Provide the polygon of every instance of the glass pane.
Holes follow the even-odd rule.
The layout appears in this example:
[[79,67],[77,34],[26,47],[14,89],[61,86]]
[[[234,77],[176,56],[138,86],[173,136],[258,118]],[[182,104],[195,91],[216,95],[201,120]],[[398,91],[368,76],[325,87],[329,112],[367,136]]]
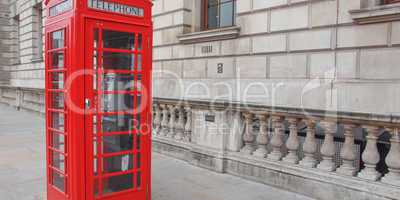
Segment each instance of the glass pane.
[[138,83],[136,85],[136,89],[137,91],[141,91],[142,89],[142,76],[143,75],[139,74],[137,75],[138,79],[136,83]]
[[57,130],[64,131],[64,115],[62,113],[58,113],[55,112],[51,113],[51,115],[52,119],[50,127],[53,128]]
[[220,27],[232,26],[233,24],[234,8],[234,4],[232,0],[223,0],[221,1],[220,16]]
[[124,151],[128,151],[133,149],[133,135],[129,134],[130,135],[122,135],[104,136],[103,139],[104,149],[104,153],[112,153]]
[[63,192],[65,192],[65,188],[64,179],[65,177],[61,175],[54,171],[52,171],[52,184],[56,187]]
[[52,99],[51,108],[56,109],[64,109],[64,95],[65,94],[61,93],[56,92],[58,93],[53,92],[51,95]]
[[102,128],[103,132],[120,132],[129,131],[133,130],[133,115],[111,115],[109,116],[103,116],[102,118],[102,122],[103,126]]
[[65,159],[64,155],[61,154],[57,152],[53,151],[52,154],[52,166],[64,172],[65,172]]
[[64,53],[62,52],[53,52],[52,55],[52,68],[64,68]]
[[217,28],[218,26],[218,17],[219,19],[218,12],[218,0],[209,0],[208,11],[208,28],[210,29]]
[[141,154],[139,153],[137,153],[136,158],[136,168],[140,168],[141,166]]
[[103,97],[102,107],[104,112],[123,111],[131,111],[133,108],[133,95],[129,94],[104,94]]
[[133,174],[126,174],[124,175],[116,176],[103,179],[103,193],[105,194],[109,194],[114,192],[118,192],[126,190],[133,189]]
[[136,148],[139,152],[141,148],[141,136],[139,133],[136,137]]
[[64,74],[59,72],[55,72],[51,73],[51,84],[52,82],[51,87],[53,89],[63,89],[64,87]]
[[56,133],[52,133],[52,147],[59,150],[63,152],[65,152],[65,137],[66,136],[62,135]]
[[103,57],[103,63],[104,69],[117,70],[134,70],[134,56],[135,55],[126,53],[108,52],[104,52]]
[[137,188],[141,187],[141,172],[137,172],[136,176],[137,174],[136,179],[136,187],[139,187]]
[[143,44],[142,45],[143,41],[142,35],[140,32],[138,35],[138,49],[139,51],[143,49],[142,48]]
[[135,44],[134,46],[135,37],[134,33],[119,32],[115,31],[108,30],[104,30],[103,33],[102,39],[103,39],[104,48],[126,49],[130,50],[134,50]]
[[58,30],[60,31],[56,31],[51,33],[52,41],[52,49],[55,49],[64,47],[64,30]]
[[129,91],[133,89],[134,79],[134,75],[130,74],[104,74],[103,77],[103,85],[102,89],[105,91]]
[[137,61],[138,59],[137,70],[137,71],[141,71],[142,69],[142,55],[140,54],[136,55],[138,56]]
[[133,155],[131,154],[126,154],[128,155],[124,155],[109,157],[103,158],[103,172],[105,173],[122,172],[127,171],[133,169]]

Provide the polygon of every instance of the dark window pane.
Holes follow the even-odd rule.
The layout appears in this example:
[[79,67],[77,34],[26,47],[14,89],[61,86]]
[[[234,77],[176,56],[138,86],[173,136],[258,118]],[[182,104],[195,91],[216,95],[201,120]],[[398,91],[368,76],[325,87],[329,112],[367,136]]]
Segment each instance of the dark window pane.
[[133,155],[131,154],[126,154],[128,155],[124,155],[109,157],[103,158],[103,172],[105,173],[122,172],[127,171],[133,169]]
[[57,130],[64,131],[64,115],[62,113],[58,113],[54,112],[50,114],[52,119],[50,127],[53,128]]
[[136,168],[140,168],[141,166],[141,154],[139,153],[137,153],[136,158],[137,158],[136,163]]
[[136,139],[136,149],[140,151],[141,149],[141,135],[139,134],[137,134]]
[[65,186],[64,181],[65,177],[61,175],[54,171],[52,171],[52,184],[61,191],[64,192],[65,192]]
[[126,190],[133,189],[133,174],[126,174],[124,175],[116,176],[105,178],[103,180],[103,193],[106,195],[111,193],[118,192]]
[[101,88],[105,91],[129,91],[133,90],[134,79],[134,75],[130,74],[104,74],[103,77],[103,88]]
[[103,65],[105,69],[124,70],[133,70],[134,64],[134,55],[132,54],[124,53],[108,52],[104,52],[103,57]]
[[111,115],[109,116],[103,116],[102,119],[102,123],[103,127],[102,128],[103,132],[120,132],[129,131],[133,130],[133,115]]
[[53,151],[52,154],[52,166],[64,172],[65,172],[65,159],[64,155],[61,154],[57,152]]
[[51,33],[52,41],[52,49],[55,49],[64,47],[64,41],[65,43],[64,36],[64,30],[58,30],[60,31],[56,31]]
[[66,152],[64,151],[65,149],[65,137],[66,136],[62,135],[56,133],[52,133],[52,147],[59,150],[63,152]]
[[137,57],[138,62],[137,67],[137,71],[141,71],[142,69],[142,55],[140,54],[137,55],[138,59]]
[[64,94],[62,93],[57,93],[53,92],[51,95],[52,99],[51,108],[56,109],[64,109]]
[[141,187],[141,172],[137,172],[136,176],[137,174],[136,181],[136,187],[139,187],[137,188]]
[[133,103],[134,97],[130,94],[104,94],[103,97],[102,107],[104,112],[121,111],[132,111],[133,107]]
[[62,52],[55,52],[53,53],[52,54],[52,68],[63,68],[64,66],[64,53]]
[[102,39],[103,37],[103,43],[105,48],[125,49],[133,50],[135,45],[134,46],[135,37],[134,33],[119,32],[115,31],[105,30],[104,29]]
[[59,72],[55,72],[51,73],[51,88],[54,89],[63,89],[64,87],[64,74]]
[[140,32],[138,35],[138,49],[139,51],[142,50],[143,42],[142,34]]
[[218,9],[219,9],[218,5],[209,5],[208,10],[208,28],[210,29],[217,28],[219,26],[218,21],[219,21],[218,18],[219,18],[218,13]]
[[234,6],[234,5],[233,1],[229,0],[223,0],[221,1],[220,14],[220,27],[225,27],[234,25],[233,24]]
[[122,135],[104,136],[103,139],[104,149],[104,153],[111,153],[125,151],[133,150],[133,135],[129,134],[130,135]]

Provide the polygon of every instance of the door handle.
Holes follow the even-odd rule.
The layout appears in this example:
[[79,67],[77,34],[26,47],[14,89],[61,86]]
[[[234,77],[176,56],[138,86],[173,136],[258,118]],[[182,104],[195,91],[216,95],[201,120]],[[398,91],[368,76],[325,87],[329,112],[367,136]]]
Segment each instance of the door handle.
[[85,107],[86,109],[90,109],[90,105],[91,107],[90,103],[90,99],[89,98],[85,98]]

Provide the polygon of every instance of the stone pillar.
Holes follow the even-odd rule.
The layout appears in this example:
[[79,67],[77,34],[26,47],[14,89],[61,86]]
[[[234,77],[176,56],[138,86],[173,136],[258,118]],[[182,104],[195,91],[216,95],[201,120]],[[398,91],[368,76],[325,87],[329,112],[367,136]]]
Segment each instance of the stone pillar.
[[176,132],[175,139],[178,140],[182,140],[184,137],[184,130],[185,126],[184,117],[184,110],[181,106],[177,106],[178,114],[178,120],[176,126]]
[[268,116],[265,114],[258,114],[255,116],[259,119],[260,123],[260,130],[256,139],[258,147],[256,151],[252,154],[257,157],[264,158],[267,156],[268,152],[267,148],[268,142]]
[[333,160],[334,158],[335,153],[334,134],[337,130],[337,124],[334,122],[328,121],[324,121],[319,124],[325,129],[325,135],[324,142],[321,148],[322,160],[320,164],[316,167],[319,169],[325,170],[330,172],[335,171],[336,167],[336,166]]
[[253,128],[253,114],[251,113],[244,113],[243,115],[245,119],[245,128],[243,136],[244,147],[241,150],[241,152],[246,154],[250,155],[253,153],[254,149],[253,143],[254,141]]
[[364,163],[365,167],[358,175],[358,177],[365,179],[376,181],[381,177],[381,174],[374,168],[376,168],[376,164],[380,161],[380,156],[377,147],[377,142],[379,134],[380,129],[376,126],[375,126],[366,125],[362,127],[368,132],[367,139],[367,144],[365,149],[362,155],[362,159]]
[[161,130],[161,135],[163,136],[167,136],[169,131],[168,125],[169,127],[168,120],[169,120],[168,113],[168,108],[166,104],[161,104],[162,113]]
[[153,123],[154,121],[154,131],[155,135],[158,135],[160,133],[161,119],[160,120],[161,116],[161,113],[159,105],[156,103],[154,103],[154,111],[155,113]]
[[306,122],[307,126],[307,133],[304,144],[303,145],[304,158],[300,161],[300,165],[304,166],[305,167],[313,168],[316,167],[317,163],[317,161],[314,154],[317,152],[317,145],[315,137],[315,131],[316,121],[312,119],[308,119]]
[[338,173],[350,176],[355,176],[356,172],[356,167],[355,169],[354,163],[356,156],[354,152],[354,136],[353,132],[356,127],[354,124],[346,123],[344,125],[344,131],[345,141],[341,150],[340,155],[343,161],[342,165],[337,169]]
[[187,117],[184,130],[185,136],[184,140],[187,142],[191,142],[192,125],[192,110],[190,106],[186,106],[185,108],[186,114],[186,119]]
[[169,131],[167,136],[171,138],[174,138],[175,134],[175,130],[173,129],[175,129],[176,117],[176,107],[173,105],[168,105],[170,115],[169,124]]
[[300,144],[298,136],[298,121],[300,121],[296,118],[290,117],[288,118],[290,134],[288,140],[287,138],[286,146],[288,150],[288,153],[286,157],[282,159],[284,160],[283,161],[294,164],[298,164],[299,160],[298,153],[298,151]]
[[268,159],[275,161],[277,161],[281,160],[283,155],[281,149],[281,148],[284,143],[283,142],[283,134],[284,128],[283,124],[284,118],[281,116],[271,116],[272,120],[273,132],[274,130],[273,135],[271,139],[272,152],[268,155]]
[[391,132],[392,136],[392,137],[390,141],[391,143],[391,147],[385,161],[389,169],[389,173],[385,175],[382,179],[382,182],[389,184],[395,185],[400,187],[400,135],[399,128],[393,128],[387,129]]

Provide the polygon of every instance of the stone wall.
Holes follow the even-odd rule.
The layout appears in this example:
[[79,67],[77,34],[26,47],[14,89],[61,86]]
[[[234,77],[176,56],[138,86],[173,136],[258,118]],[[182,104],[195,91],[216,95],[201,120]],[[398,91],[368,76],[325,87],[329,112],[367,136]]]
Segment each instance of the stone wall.
[[9,84],[10,74],[6,69],[11,63],[11,59],[13,58],[15,49],[13,47],[13,42],[12,38],[14,34],[14,28],[11,23],[13,22],[10,18],[11,15],[9,7],[8,0],[1,0],[0,3],[0,64],[0,85],[4,85]]
[[[339,111],[374,113],[390,115],[400,113],[400,90],[399,83],[400,71],[398,67],[400,50],[400,21],[385,21],[362,25],[356,24],[350,11],[374,6],[363,0],[272,0],[237,0],[236,24],[240,30],[238,37],[234,39],[205,42],[193,41],[189,43],[179,39],[199,30],[199,7],[195,4],[196,0],[155,0],[153,9],[154,15],[154,96],[164,98],[178,98],[211,100],[215,99],[239,102],[249,102],[264,105]],[[218,72],[218,66],[223,66],[223,72]],[[203,53],[204,48],[213,49]]]

